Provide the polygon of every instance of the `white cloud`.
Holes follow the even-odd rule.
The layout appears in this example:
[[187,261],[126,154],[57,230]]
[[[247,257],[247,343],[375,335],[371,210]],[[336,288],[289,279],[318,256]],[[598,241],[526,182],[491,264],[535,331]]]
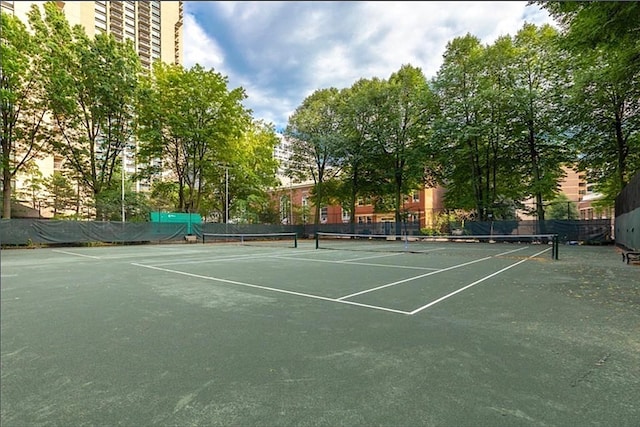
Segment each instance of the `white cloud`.
[[224,62],[224,51],[220,47],[215,40],[208,36],[206,31],[201,27],[191,14],[186,13],[184,17],[184,32],[183,36],[184,40],[184,63],[185,67],[189,68],[197,63],[206,68],[213,68],[217,70],[223,66]]
[[470,32],[488,45],[504,34],[515,35],[525,21],[539,25],[552,22],[547,13],[536,6],[526,6],[527,2],[386,2],[364,1],[318,2],[224,2],[186,2],[187,8],[198,14],[185,19],[185,64],[198,62],[228,76],[231,87],[244,86],[248,95],[246,105],[254,111],[254,116],[284,126],[290,114],[315,90],[330,87],[348,87],[360,78],[387,78],[404,64],[420,67],[427,78],[433,77],[439,69],[447,43]]

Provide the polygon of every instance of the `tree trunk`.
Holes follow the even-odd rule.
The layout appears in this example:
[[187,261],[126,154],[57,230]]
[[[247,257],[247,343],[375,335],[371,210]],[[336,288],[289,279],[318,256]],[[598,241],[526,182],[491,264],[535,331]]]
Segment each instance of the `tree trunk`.
[[12,176],[9,168],[5,166],[3,173],[3,213],[2,218],[7,219],[11,219],[11,201],[12,189],[11,184]]

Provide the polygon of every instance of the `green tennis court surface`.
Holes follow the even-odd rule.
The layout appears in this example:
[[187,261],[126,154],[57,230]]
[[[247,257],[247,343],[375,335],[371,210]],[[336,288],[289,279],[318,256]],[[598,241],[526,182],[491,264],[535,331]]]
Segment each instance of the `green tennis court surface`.
[[559,260],[554,260],[547,244],[435,245],[418,253],[315,249],[315,241],[299,241],[297,247],[247,246],[227,243],[1,250],[1,426],[69,425],[256,426],[638,426],[640,408],[640,271],[637,265],[626,265],[613,247],[560,246]]

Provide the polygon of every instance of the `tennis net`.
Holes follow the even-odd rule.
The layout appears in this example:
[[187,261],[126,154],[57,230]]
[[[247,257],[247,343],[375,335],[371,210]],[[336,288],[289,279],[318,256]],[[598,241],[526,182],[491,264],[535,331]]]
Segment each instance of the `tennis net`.
[[298,248],[297,233],[202,233],[203,244],[212,243],[224,243],[241,245],[246,246],[273,246]]
[[393,252],[427,253],[439,250],[445,250],[449,249],[458,251],[470,248],[500,250],[499,245],[551,245],[551,257],[558,260],[558,236],[554,234],[524,235],[476,235],[424,236],[392,235],[352,234],[318,232],[315,237],[316,241],[316,249],[328,249]]

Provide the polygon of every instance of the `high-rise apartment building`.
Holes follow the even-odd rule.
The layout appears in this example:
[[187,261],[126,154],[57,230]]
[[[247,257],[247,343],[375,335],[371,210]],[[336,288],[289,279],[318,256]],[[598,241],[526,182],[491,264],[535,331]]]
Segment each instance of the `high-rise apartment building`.
[[[167,63],[183,64],[183,1],[155,1],[56,1],[57,6],[62,10],[71,26],[81,25],[90,38],[101,32],[111,33],[118,41],[132,40],[143,67],[150,68],[152,63],[157,60]],[[33,4],[42,7],[44,1],[3,1],[0,4],[2,12],[14,15],[28,26],[28,13]],[[63,164],[61,158],[47,157],[36,162],[43,176],[49,176]],[[133,153],[126,152],[125,171],[130,174],[136,171],[136,165]],[[16,177],[14,189],[23,188],[26,177]],[[145,183],[136,183],[137,190],[144,190]],[[41,215],[48,216],[43,209]]]
[[[56,1],[57,5],[64,13],[71,26],[80,25],[84,27],[89,38],[100,32],[112,33],[117,41],[132,40],[139,55],[143,66],[149,68],[154,60],[159,59],[166,63],[182,64],[183,48],[182,34],[183,18],[183,1]],[[13,14],[27,24],[27,14],[33,4],[41,6],[46,2],[40,1],[4,1],[0,2],[2,12]]]

